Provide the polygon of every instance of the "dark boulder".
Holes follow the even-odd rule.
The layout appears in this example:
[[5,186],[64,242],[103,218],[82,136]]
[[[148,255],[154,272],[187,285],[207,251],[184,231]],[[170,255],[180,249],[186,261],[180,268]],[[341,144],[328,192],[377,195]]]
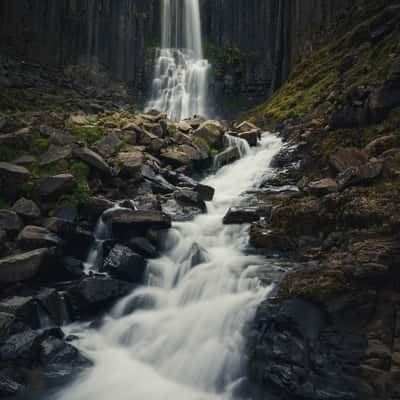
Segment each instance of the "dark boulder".
[[73,318],[79,318],[91,312],[97,312],[103,308],[108,306],[114,301],[128,294],[136,287],[131,283],[119,280],[102,277],[87,277],[78,282],[71,283],[65,287],[66,297],[71,308],[70,310]]
[[103,270],[109,273],[116,278],[139,284],[143,282],[144,275],[146,268],[146,262],[142,256],[134,252],[128,247],[127,247],[118,244],[113,247],[108,256],[105,260],[103,266]]
[[10,235],[14,235],[18,233],[22,228],[23,227],[23,223],[21,219],[17,214],[16,212],[9,210],[4,209],[0,209],[0,229],[4,230],[6,232]]
[[268,219],[270,217],[272,206],[270,207],[264,206],[266,207],[234,207],[230,208],[226,214],[223,219],[223,223],[226,225],[233,224],[241,224],[250,223],[258,221],[262,217]]
[[116,155],[119,151],[122,145],[122,141],[119,138],[117,134],[113,133],[111,133],[106,136],[95,143],[93,147],[100,155],[106,159]]
[[13,205],[12,210],[22,217],[24,218],[31,219],[35,219],[40,217],[41,213],[40,209],[36,203],[31,200],[25,198],[21,198]]
[[75,190],[77,186],[76,181],[73,175],[69,174],[61,174],[59,175],[51,176],[43,178],[36,182],[33,187],[33,195],[36,199],[46,201],[57,200],[61,195],[71,194]]
[[44,258],[48,252],[48,248],[40,248],[32,251],[3,258],[0,259],[0,283],[11,283],[29,280],[38,274]]
[[56,235],[43,227],[28,225],[20,232],[17,238],[17,243],[19,248],[27,251],[36,249],[40,248],[56,246],[57,247],[63,245],[63,241]]
[[159,254],[155,246],[147,239],[143,237],[136,237],[131,239],[127,242],[127,246],[135,252],[136,252],[146,258],[156,258]]

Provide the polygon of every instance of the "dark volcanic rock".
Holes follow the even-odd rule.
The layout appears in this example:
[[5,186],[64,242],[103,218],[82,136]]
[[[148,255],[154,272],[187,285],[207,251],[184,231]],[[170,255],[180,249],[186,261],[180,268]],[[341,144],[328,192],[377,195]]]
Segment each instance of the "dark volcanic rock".
[[119,279],[126,280],[130,282],[138,284],[142,283],[146,267],[146,262],[142,256],[132,251],[130,248],[118,244],[113,247],[108,256],[105,260],[102,268],[113,276]]

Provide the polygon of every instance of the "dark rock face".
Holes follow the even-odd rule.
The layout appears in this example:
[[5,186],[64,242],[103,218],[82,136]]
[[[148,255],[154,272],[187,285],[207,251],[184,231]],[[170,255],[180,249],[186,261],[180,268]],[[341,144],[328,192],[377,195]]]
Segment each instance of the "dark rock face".
[[266,300],[260,307],[256,319],[250,358],[250,378],[261,385],[264,396],[256,398],[265,398],[266,393],[280,394],[279,398],[334,399],[355,400],[368,393],[362,383],[353,372],[359,364],[367,347],[367,341],[363,335],[351,332],[360,321],[346,320],[349,303],[358,303],[353,298],[340,298],[329,302],[326,309],[302,299],[291,299],[278,304]]
[[[13,49],[23,54],[26,59],[57,66],[74,65],[84,63],[94,67],[103,66],[114,77],[128,82],[135,96],[143,101],[153,75],[152,58],[154,51],[160,40],[160,11],[159,2],[154,0],[105,0],[101,2],[63,0],[56,3],[49,1],[7,0],[0,3],[0,46]],[[218,99],[217,104],[230,104],[230,112],[244,104],[267,97],[285,81],[294,63],[312,50],[315,36],[335,21],[353,3],[348,0],[340,0],[304,2],[300,0],[237,0],[233,3],[222,0],[201,0],[202,20],[206,54],[214,65],[213,89]],[[239,55],[233,64],[229,62],[232,49],[240,49]],[[232,94],[237,96],[233,105]]]

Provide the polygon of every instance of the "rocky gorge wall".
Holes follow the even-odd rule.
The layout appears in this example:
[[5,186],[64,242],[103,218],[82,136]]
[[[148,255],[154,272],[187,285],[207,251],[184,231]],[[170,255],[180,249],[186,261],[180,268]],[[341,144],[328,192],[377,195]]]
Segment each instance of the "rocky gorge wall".
[[[142,102],[152,75],[152,51],[159,43],[160,32],[159,0],[63,0],[56,2],[48,0],[5,0],[0,3],[0,48],[9,48],[32,61],[58,66],[81,63],[102,66],[116,78],[128,82],[138,100]],[[313,42],[321,31],[325,30],[344,12],[351,1],[347,0],[250,0],[201,0],[202,18],[206,53],[215,68],[211,85],[216,97],[216,104],[222,104],[222,109],[216,110],[224,114],[227,109],[233,113],[269,95],[285,81],[295,61],[312,50]]]

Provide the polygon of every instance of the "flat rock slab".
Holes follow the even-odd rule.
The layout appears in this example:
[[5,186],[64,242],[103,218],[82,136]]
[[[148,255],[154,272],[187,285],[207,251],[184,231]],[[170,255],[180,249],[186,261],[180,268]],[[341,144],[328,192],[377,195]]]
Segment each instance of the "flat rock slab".
[[50,145],[49,149],[42,155],[40,165],[44,166],[70,158],[72,153],[71,147],[67,146],[62,147],[54,145]]
[[167,229],[171,227],[171,218],[167,215],[159,211],[155,210],[145,210],[141,211],[126,209],[115,209],[105,214],[104,217],[105,221],[113,225],[125,226],[135,228],[158,229]]
[[90,166],[104,173],[109,174],[111,171],[109,166],[103,158],[98,154],[86,147],[82,147],[80,148],[74,149],[73,153],[74,157],[76,157]]

